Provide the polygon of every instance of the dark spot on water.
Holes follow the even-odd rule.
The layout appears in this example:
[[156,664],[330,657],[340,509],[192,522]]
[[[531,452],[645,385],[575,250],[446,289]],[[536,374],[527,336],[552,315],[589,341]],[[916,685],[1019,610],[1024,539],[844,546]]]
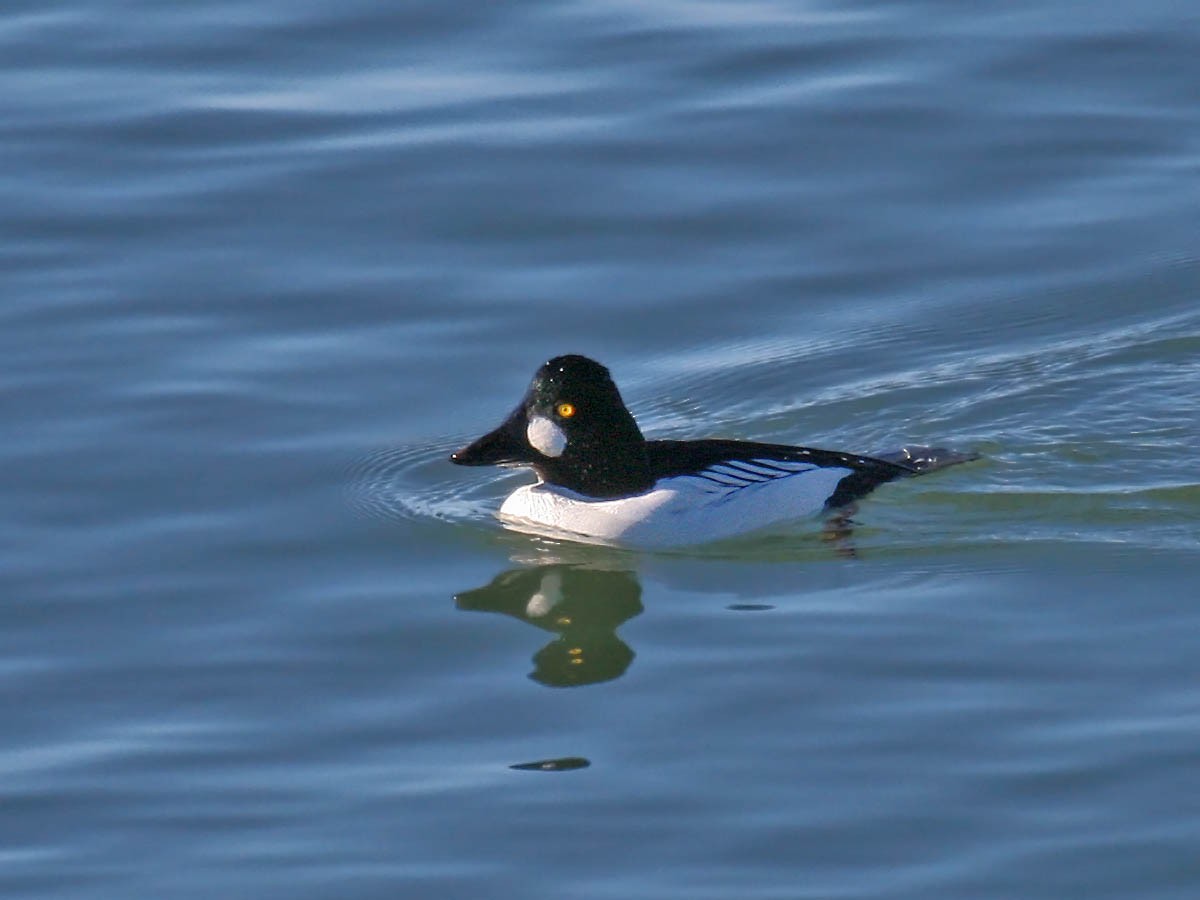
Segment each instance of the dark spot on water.
[[592,765],[588,759],[580,757],[564,757],[555,759],[549,759],[510,765],[509,768],[516,770],[552,772],[563,771],[586,768]]

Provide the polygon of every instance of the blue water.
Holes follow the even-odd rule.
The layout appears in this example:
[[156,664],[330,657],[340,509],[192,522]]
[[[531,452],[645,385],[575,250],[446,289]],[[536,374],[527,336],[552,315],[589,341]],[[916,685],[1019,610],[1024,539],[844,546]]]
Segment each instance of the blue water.
[[[623,3],[13,2],[0,11],[0,585],[0,895],[27,898],[1024,898],[1195,898],[1200,891],[1200,605],[1200,416],[1200,16],[1186,3]],[[982,452],[982,462],[883,488],[861,506],[849,537],[826,541],[811,525],[684,553],[636,554],[508,534],[490,515],[522,475],[450,467],[446,454],[501,421],[541,361],[566,351],[605,361],[648,435],[740,437],[867,452],[933,442]]]

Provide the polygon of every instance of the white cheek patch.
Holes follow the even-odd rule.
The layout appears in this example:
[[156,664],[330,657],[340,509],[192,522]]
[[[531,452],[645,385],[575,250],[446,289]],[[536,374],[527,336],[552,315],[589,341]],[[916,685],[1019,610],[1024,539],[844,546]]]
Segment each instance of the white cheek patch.
[[526,606],[526,615],[532,618],[538,618],[546,615],[563,600],[562,583],[562,575],[558,572],[552,571],[543,577],[539,591],[530,598]]
[[534,416],[529,421],[526,434],[528,442],[533,448],[546,457],[557,457],[561,455],[567,444],[567,437],[558,425],[546,417]]

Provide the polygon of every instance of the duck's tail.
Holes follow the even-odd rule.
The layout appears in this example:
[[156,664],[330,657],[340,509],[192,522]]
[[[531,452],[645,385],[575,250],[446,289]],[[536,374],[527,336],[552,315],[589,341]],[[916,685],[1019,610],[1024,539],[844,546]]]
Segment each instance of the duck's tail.
[[979,459],[981,454],[968,451],[959,451],[947,448],[915,446],[902,448],[898,450],[880,454],[875,454],[877,458],[911,468],[914,474],[925,474],[959,464]]

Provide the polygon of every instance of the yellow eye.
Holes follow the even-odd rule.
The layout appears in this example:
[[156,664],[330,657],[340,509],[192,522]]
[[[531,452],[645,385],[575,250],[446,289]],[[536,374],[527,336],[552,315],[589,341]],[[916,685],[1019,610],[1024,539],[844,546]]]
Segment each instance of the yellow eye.
[[576,410],[573,404],[567,403],[562,403],[558,405],[556,410],[558,415],[563,418],[569,418],[575,415]]

